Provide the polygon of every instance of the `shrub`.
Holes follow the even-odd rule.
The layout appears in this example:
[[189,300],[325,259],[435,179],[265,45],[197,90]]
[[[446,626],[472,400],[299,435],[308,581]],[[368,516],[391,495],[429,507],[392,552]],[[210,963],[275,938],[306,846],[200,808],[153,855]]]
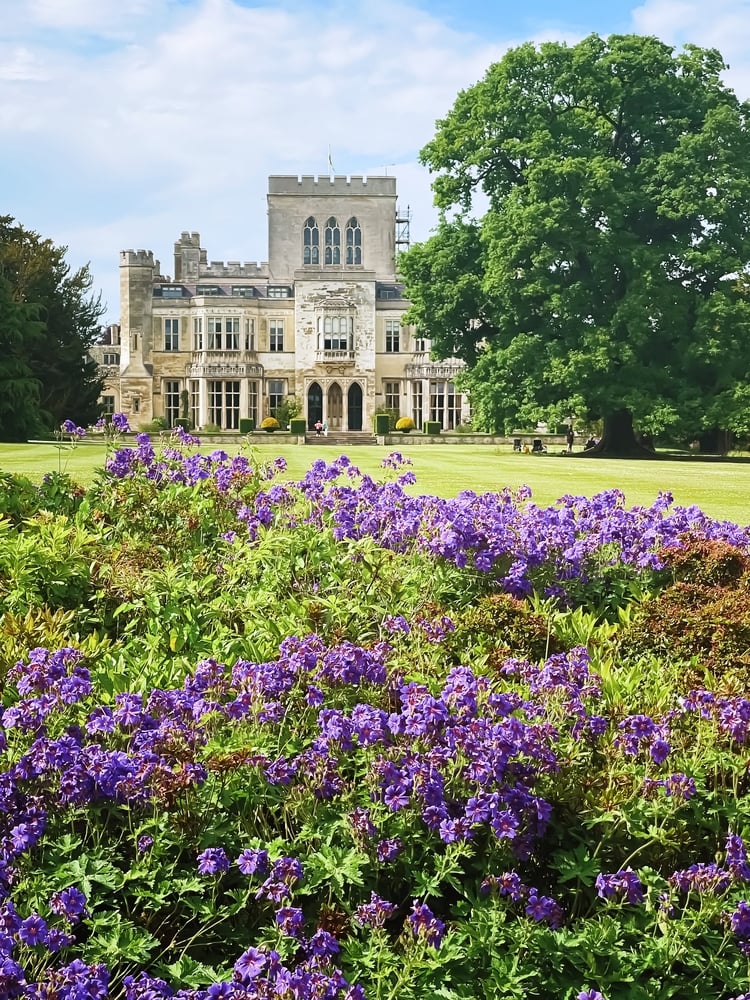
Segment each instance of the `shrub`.
[[292,419],[299,416],[303,409],[301,401],[295,397],[288,397],[273,411],[273,415],[279,422],[281,428],[286,429]]
[[426,421],[424,425],[424,430],[425,434],[430,435],[439,435],[441,432],[441,424],[436,421]]
[[247,417],[245,418],[240,418],[239,425],[239,429],[240,433],[244,434],[251,433],[255,428],[255,422],[254,418]]
[[151,421],[140,425],[141,432],[150,433],[158,433],[161,431],[169,429],[169,423],[166,417],[160,416],[155,418]]
[[391,419],[388,413],[384,413],[376,413],[374,419],[374,431],[377,436],[384,436],[388,434],[391,426]]
[[458,656],[461,650],[471,649],[473,656],[477,653],[487,655],[490,663],[497,665],[511,655],[538,661],[553,653],[563,652],[563,646],[551,631],[547,617],[531,610],[527,602],[507,594],[492,594],[478,599],[476,603],[459,614],[453,613],[455,630],[446,641],[446,648],[455,649]]
[[746,577],[740,585],[733,587],[707,586],[699,584],[678,582],[636,611],[620,639],[620,650],[627,656],[650,654],[673,660],[693,661],[695,668],[684,675],[686,687],[696,684],[696,673],[700,678],[707,670],[719,677],[730,671],[740,671],[744,678],[750,679],[750,581]]
[[404,433],[408,433],[415,428],[416,425],[411,417],[401,417],[396,421],[395,430]]
[[273,432],[281,428],[279,422],[275,417],[269,417],[263,419],[260,425],[261,429],[269,433]]
[[302,436],[306,433],[307,425],[304,418],[293,418],[290,422],[289,427],[291,435]]
[[183,428],[186,431],[190,429],[191,423],[190,418],[179,417],[174,422],[174,426]]
[[709,540],[697,539],[683,546],[666,549],[663,554],[665,570],[671,573],[676,581],[714,586],[731,586],[750,573],[750,558],[747,553],[735,545],[719,540]]

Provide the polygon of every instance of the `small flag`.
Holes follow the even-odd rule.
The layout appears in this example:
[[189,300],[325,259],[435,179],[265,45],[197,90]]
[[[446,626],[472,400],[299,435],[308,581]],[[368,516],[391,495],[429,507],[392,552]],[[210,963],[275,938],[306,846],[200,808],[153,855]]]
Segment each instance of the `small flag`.
[[335,172],[332,158],[330,144],[328,147],[328,165],[329,173],[332,177]]

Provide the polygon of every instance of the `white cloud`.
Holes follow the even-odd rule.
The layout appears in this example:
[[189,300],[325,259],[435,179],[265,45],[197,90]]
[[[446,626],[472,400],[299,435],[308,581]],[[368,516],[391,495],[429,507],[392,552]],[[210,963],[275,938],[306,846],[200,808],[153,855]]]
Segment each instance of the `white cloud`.
[[[416,162],[419,149],[432,137],[436,120],[447,113],[459,91],[475,83],[509,46],[523,41],[497,25],[482,37],[453,27],[410,0],[302,0],[285,2],[238,0],[28,0],[10,4],[0,26],[0,188],[5,195],[2,210],[68,247],[74,267],[88,260],[109,305],[107,319],[118,319],[118,251],[130,247],[152,249],[169,273],[172,243],[183,229],[199,230],[211,258],[254,259],[266,257],[266,186],[269,173],[326,173],[329,144],[338,174],[390,172],[398,177],[400,202],[411,206],[413,239],[425,239],[435,221],[427,172]],[[746,70],[748,0],[715,0],[708,13],[699,0],[647,0],[632,13],[636,30],[718,46],[736,65],[733,86]],[[538,33],[537,41],[553,37],[573,43],[579,38],[558,27]]]
[[750,0],[713,0],[710,4],[702,0],[648,0],[633,10],[633,25],[639,33],[654,35],[671,44],[681,45],[687,42],[706,48],[718,48],[730,68],[725,75],[726,81],[742,99],[750,98]]
[[0,47],[0,81],[33,82],[41,82],[48,80],[48,73],[42,60],[27,47],[20,45],[16,46],[8,45]]
[[90,35],[121,37],[130,33],[138,20],[153,12],[155,6],[162,6],[164,0],[100,0],[25,0],[26,14],[36,28],[83,32]]
[[[265,198],[267,176],[272,173],[326,173],[329,144],[338,173],[359,173],[397,163],[402,199],[412,204],[413,230],[422,239],[434,222],[428,175],[416,162],[418,149],[432,137],[435,120],[447,112],[459,90],[474,83],[508,46],[456,31],[408,3],[386,0],[376,5],[363,0],[344,5],[302,4],[296,7],[244,6],[230,0],[153,0],[34,0],[8,31],[16,46],[0,79],[0,142],[6,149],[24,158],[35,144],[44,151],[25,180],[40,186],[29,224],[69,245],[82,263],[89,259],[109,304],[108,318],[116,320],[118,250],[133,246],[152,248],[170,271],[168,248],[183,229],[200,230],[210,257],[256,259],[266,255]],[[22,210],[31,199],[31,187],[8,208],[26,225]],[[44,204],[57,222],[39,222]]]

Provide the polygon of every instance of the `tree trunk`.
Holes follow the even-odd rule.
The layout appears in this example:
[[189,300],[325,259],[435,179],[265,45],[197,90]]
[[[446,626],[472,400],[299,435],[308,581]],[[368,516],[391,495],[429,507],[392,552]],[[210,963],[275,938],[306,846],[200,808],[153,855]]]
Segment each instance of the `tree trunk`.
[[639,458],[655,458],[654,449],[641,442],[636,435],[633,426],[632,413],[628,410],[622,409],[609,414],[605,415],[602,436],[599,442],[592,448],[580,453],[588,457]]

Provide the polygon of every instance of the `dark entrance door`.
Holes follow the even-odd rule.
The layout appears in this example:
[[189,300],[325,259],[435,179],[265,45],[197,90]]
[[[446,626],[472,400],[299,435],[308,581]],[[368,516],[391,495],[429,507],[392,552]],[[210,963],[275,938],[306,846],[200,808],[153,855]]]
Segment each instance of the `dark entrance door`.
[[317,382],[313,382],[308,388],[307,399],[307,423],[309,429],[313,429],[316,422],[322,422],[323,414],[323,395],[321,387]]
[[348,429],[351,431],[362,431],[363,403],[362,390],[359,384],[353,383],[348,390]]

